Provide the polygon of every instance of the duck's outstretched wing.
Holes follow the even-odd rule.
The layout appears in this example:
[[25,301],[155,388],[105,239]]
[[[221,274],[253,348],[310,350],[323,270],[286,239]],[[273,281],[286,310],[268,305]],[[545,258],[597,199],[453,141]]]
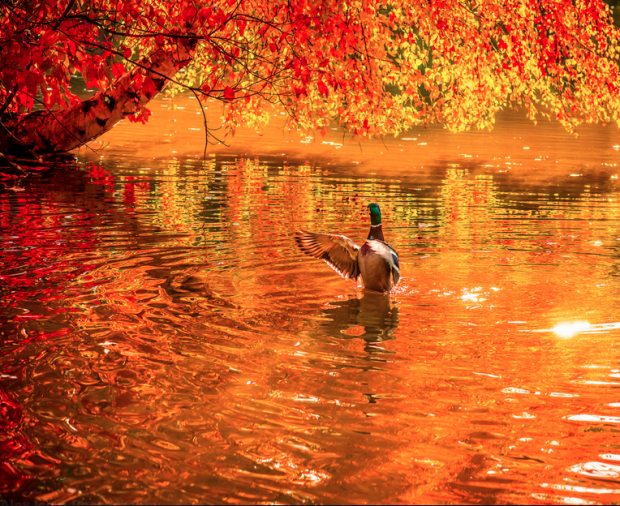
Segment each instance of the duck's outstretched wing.
[[325,234],[318,234],[302,230],[296,233],[295,241],[303,252],[312,256],[323,260],[339,274],[345,278],[357,280],[360,274],[358,260],[359,246],[345,236]]

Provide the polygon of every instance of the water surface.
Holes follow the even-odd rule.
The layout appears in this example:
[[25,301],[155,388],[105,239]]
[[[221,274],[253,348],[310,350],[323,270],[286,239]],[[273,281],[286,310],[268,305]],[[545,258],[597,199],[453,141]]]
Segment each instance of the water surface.
[[[620,338],[618,132],[610,127],[584,128],[576,139],[548,122],[534,127],[515,112],[501,116],[495,131],[454,135],[442,129],[422,129],[385,141],[358,145],[337,131],[313,140],[282,132],[280,118],[264,132],[240,132],[232,147],[212,146],[203,160],[202,121],[191,99],[181,98],[173,111],[168,101],[157,101],[151,126],[122,125],[90,147],[101,151],[80,150],[76,162],[0,185],[0,494],[4,500],[57,503],[421,503],[611,503],[620,500]],[[292,236],[298,228],[344,234],[361,244],[370,226],[364,210],[370,201],[381,204],[386,238],[400,252],[402,281],[390,296],[367,292],[296,249]]]

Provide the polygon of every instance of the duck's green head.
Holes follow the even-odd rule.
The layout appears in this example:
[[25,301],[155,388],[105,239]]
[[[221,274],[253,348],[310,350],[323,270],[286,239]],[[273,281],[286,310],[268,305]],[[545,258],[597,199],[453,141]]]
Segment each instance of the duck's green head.
[[368,207],[368,209],[370,213],[371,221],[371,225],[375,226],[376,225],[380,225],[381,223],[381,214],[379,206],[375,203],[371,203]]

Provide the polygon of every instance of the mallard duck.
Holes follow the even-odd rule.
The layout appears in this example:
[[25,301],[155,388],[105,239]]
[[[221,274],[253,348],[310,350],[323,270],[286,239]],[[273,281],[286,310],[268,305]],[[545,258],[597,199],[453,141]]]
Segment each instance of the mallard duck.
[[350,239],[341,235],[319,234],[302,230],[296,233],[295,241],[304,253],[323,260],[339,274],[345,278],[356,280],[361,275],[365,289],[383,292],[389,292],[398,282],[400,277],[399,258],[395,249],[385,241],[382,230],[381,213],[378,205],[373,203],[368,206],[371,220],[371,225],[368,237],[361,247],[356,244]]

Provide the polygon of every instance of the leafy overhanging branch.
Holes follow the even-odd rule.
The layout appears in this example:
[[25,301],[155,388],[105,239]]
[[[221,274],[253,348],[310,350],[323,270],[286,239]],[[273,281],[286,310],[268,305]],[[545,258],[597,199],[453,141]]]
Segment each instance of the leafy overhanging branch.
[[[219,2],[146,0],[139,5],[128,0],[31,0],[27,3],[0,0],[0,56],[5,65],[0,71],[0,116],[31,111],[38,95],[49,110],[79,107],[79,99],[70,91],[69,76],[80,73],[88,86],[107,94],[127,71],[143,76],[144,89],[133,89],[132,94],[152,96],[151,81],[144,76],[156,77],[158,70],[147,66],[150,58],[161,50],[180,63],[176,50],[191,40],[196,46],[182,74],[165,76],[169,95],[190,89],[202,103],[212,98],[222,101],[224,123],[229,134],[240,124],[260,125],[267,121],[269,103],[287,112],[290,127],[325,132],[328,125],[338,123],[360,138],[394,134],[415,125],[439,122],[456,131],[471,128],[492,128],[496,112],[507,106],[522,106],[534,120],[541,109],[553,114],[570,131],[583,122],[620,121],[618,62],[620,47],[618,29],[612,24],[610,11],[601,0],[396,0],[386,1],[302,0],[295,2],[280,0],[224,0]],[[143,104],[132,119],[144,120],[148,113]]]

